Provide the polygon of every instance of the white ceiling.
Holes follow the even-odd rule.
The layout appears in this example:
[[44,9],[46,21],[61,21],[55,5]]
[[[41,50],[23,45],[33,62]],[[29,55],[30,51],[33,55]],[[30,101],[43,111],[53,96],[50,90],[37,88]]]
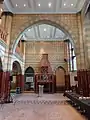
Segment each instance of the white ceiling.
[[43,41],[52,40],[50,41],[55,40],[64,40],[68,38],[68,37],[64,32],[57,28],[53,26],[46,24],[42,24],[38,25],[39,24],[35,25],[34,25],[23,32],[25,33],[22,34],[22,38],[21,39],[29,41],[27,40],[31,41],[34,40],[38,41],[43,40]]
[[31,14],[29,13],[75,13],[79,12],[82,8],[86,0],[4,0],[4,9],[8,10],[14,13],[19,13],[17,14],[21,13],[19,14],[23,13],[21,14],[25,13],[27,14],[27,13]]

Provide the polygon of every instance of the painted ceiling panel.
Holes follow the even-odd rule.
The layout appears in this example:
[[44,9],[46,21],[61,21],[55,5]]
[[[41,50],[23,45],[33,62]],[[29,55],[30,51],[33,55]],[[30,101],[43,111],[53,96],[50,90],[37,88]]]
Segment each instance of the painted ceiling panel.
[[29,39],[34,39],[35,37],[35,32],[33,27],[29,29],[24,33],[26,38]]
[[65,38],[66,35],[59,29],[57,27],[55,34],[55,38],[61,39]]
[[67,38],[65,37],[67,37],[63,31],[53,26],[46,24],[42,24],[40,25],[35,25],[30,28],[29,28],[26,30],[25,31],[23,34],[23,39],[27,40],[31,40],[29,41],[34,40],[42,40],[40,39],[45,40],[56,40],[54,39],[59,40],[63,40]]
[[40,25],[39,26],[40,34],[40,38],[50,38],[50,34],[51,28],[52,26],[44,24]]

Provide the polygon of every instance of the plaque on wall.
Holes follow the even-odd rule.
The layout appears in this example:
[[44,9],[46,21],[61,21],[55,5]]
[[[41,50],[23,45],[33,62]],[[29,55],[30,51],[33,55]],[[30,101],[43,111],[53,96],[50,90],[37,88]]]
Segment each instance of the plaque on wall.
[[26,77],[26,82],[33,82],[33,77]]

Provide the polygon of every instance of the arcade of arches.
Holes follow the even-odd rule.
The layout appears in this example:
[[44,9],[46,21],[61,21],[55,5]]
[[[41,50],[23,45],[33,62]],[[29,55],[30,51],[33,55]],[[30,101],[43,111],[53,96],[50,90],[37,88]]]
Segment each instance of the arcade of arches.
[[10,93],[18,93],[16,94],[23,93],[38,93],[39,89],[38,85],[44,85],[43,92],[46,93],[61,93],[65,91],[66,90],[72,90],[84,96],[89,97],[90,95],[90,84],[89,80],[90,76],[90,40],[89,42],[90,36],[90,10],[87,9],[87,12],[84,12],[85,7],[84,9],[83,7],[82,11],[76,14],[15,14],[6,11],[1,13],[1,19],[2,21],[0,27],[0,99],[3,98],[4,102],[9,102],[10,100]]

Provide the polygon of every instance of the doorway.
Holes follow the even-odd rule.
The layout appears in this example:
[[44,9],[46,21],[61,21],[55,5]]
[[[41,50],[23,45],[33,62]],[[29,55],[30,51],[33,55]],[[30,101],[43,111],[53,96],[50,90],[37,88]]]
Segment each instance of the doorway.
[[20,75],[22,74],[21,66],[20,65],[18,61],[14,61],[13,63],[12,70],[12,76],[10,77],[11,81],[10,79],[11,83],[11,92],[16,92],[16,88],[19,87],[20,87],[21,81]]
[[59,92],[63,92],[65,89],[65,69],[64,68],[60,66],[60,68],[59,66],[56,70],[56,91]]
[[34,69],[32,67],[28,67],[25,71],[25,91],[34,91]]

